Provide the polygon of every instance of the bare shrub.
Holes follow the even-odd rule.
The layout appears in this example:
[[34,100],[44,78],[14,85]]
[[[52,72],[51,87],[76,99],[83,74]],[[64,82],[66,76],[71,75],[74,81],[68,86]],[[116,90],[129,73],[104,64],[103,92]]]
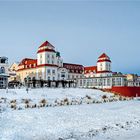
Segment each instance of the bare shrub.
[[31,99],[23,99],[23,101],[25,104],[29,104],[30,100]]
[[47,100],[46,99],[42,99],[40,102],[40,107],[45,107],[47,103]]
[[29,108],[30,107],[28,103],[27,105],[26,103],[25,108]]
[[88,95],[86,95],[87,100],[88,99],[93,99]]
[[31,106],[33,107],[31,108],[36,108],[38,106],[35,104]]
[[11,103],[16,103],[16,100],[11,100],[10,103],[13,104]]
[[16,108],[16,103],[12,103],[11,106],[12,109],[16,109],[17,107]]
[[108,96],[104,95],[103,94],[102,99],[107,99],[107,97]]
[[65,97],[64,102],[68,102],[68,98],[66,98]]

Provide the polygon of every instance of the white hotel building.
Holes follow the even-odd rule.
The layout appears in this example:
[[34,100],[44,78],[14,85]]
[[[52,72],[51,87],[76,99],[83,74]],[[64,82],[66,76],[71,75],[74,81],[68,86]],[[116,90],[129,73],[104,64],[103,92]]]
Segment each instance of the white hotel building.
[[54,46],[47,41],[46,41],[38,48],[37,55],[37,59],[26,58],[21,61],[17,67],[16,70],[17,80],[18,78],[19,82],[24,83],[26,79],[32,80],[32,79],[48,81],[62,81],[60,80],[69,81],[74,81],[74,82],[77,87],[100,88],[111,88],[114,86],[129,86],[133,84],[133,85],[140,86],[140,80],[135,80],[137,81],[131,80],[127,80],[127,76],[120,73],[116,73],[112,72],[112,68],[111,63],[112,63],[109,57],[104,53],[98,58],[96,66],[83,67],[82,65],[76,64],[64,63],[62,58],[61,58],[60,54],[61,53],[56,51]]
[[26,78],[32,79],[35,78],[35,79],[40,80],[40,79],[45,81],[52,80],[50,81],[67,80],[74,80],[80,78],[82,78],[83,74],[84,68],[82,65],[76,64],[64,63],[62,58],[61,58],[60,54],[61,53],[56,51],[54,46],[47,41],[46,41],[38,48],[37,55],[37,59],[33,59],[27,58],[23,59],[18,66],[16,73],[17,73],[17,76],[23,84]]
[[126,76],[125,76],[121,74],[113,73],[111,69],[111,61],[109,57],[104,53],[98,58],[97,62],[97,66],[84,67],[84,78],[80,78],[78,81],[78,87],[83,87],[94,88],[98,88],[102,89],[107,88],[111,88],[113,86],[125,86],[127,84],[126,81]]

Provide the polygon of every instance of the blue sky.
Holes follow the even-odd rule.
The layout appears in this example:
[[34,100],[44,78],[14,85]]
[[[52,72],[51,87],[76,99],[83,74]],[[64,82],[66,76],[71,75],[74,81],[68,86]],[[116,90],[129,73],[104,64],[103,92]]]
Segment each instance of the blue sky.
[[113,71],[120,71],[126,73],[140,73],[140,1],[120,1],[110,0],[96,1],[92,0],[88,1],[62,1],[56,0],[58,1],[10,1],[0,1],[0,56],[6,56],[9,58],[9,62],[19,61],[23,58],[27,57],[36,58],[37,49],[46,39],[52,44],[60,51],[63,58],[65,62],[82,64],[86,66],[91,65],[96,65],[97,58],[100,54],[104,52],[108,54],[111,58]]

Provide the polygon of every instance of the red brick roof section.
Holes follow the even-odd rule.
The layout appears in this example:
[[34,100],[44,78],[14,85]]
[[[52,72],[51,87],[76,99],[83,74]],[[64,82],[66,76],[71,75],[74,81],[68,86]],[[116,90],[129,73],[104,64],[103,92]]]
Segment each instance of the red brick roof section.
[[69,70],[70,73],[77,73],[82,74],[84,69],[83,65],[76,64],[64,63],[63,62],[63,67]]
[[85,75],[86,73],[95,72],[96,74],[97,70],[97,66],[90,66],[88,67],[84,67],[84,71]]
[[[23,59],[20,63],[19,66],[23,66],[25,67],[21,69],[23,69],[36,68],[37,66],[37,59],[34,59],[27,58]],[[19,70],[21,70],[20,68]]]
[[100,56],[98,57],[100,58],[110,58],[104,53]]
[[38,48],[41,48],[45,46],[50,46],[54,48],[54,46],[47,41],[46,41]]

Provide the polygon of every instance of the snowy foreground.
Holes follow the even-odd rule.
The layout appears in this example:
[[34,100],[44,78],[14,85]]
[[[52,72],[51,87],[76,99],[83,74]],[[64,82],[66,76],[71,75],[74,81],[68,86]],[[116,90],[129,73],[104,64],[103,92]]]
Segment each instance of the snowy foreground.
[[[133,100],[125,99],[125,101],[120,101],[120,97],[116,96],[112,94],[103,92],[98,90],[88,89],[37,89],[29,91],[29,93],[26,93],[25,89],[19,89],[15,90],[9,90],[8,94],[4,90],[0,90],[0,106],[1,110],[0,115],[0,140],[140,140],[140,100]],[[11,108],[11,104],[16,106],[15,108]],[[45,100],[44,104],[43,106],[41,100]],[[30,100],[25,103],[25,99]],[[36,107],[31,107],[35,105],[36,103]]]

